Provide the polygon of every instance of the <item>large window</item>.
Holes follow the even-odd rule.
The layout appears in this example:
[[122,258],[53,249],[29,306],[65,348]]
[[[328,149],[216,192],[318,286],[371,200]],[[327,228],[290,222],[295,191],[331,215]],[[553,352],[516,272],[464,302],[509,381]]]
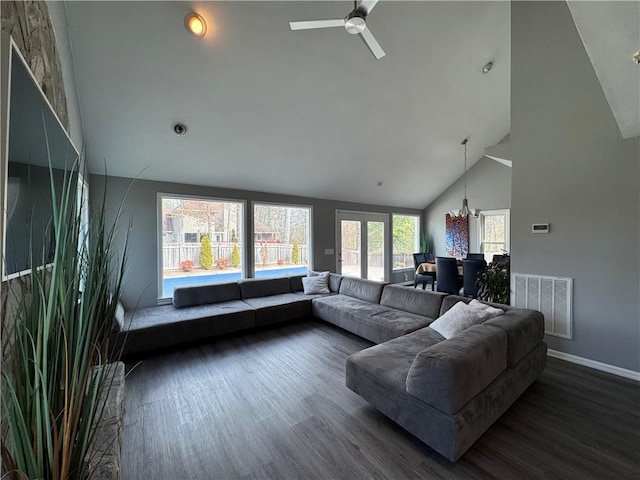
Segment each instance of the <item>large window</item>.
[[236,280],[242,277],[244,238],[243,230],[244,202],[161,195],[161,247],[160,290],[162,298],[171,297],[175,287],[207,283],[218,283]]
[[255,203],[254,208],[253,232],[254,236],[254,265],[255,277],[259,278],[302,274],[306,273],[310,258],[311,218],[311,207],[306,207]]
[[413,268],[413,258],[412,254],[419,251],[420,239],[420,216],[416,215],[412,215],[394,214],[392,219],[393,239],[393,258],[392,265],[394,270],[406,268]]
[[480,213],[479,230],[480,252],[484,253],[487,262],[491,262],[493,255],[501,255],[509,252],[509,240],[510,236],[509,225],[509,210],[493,210],[491,211],[484,211]]

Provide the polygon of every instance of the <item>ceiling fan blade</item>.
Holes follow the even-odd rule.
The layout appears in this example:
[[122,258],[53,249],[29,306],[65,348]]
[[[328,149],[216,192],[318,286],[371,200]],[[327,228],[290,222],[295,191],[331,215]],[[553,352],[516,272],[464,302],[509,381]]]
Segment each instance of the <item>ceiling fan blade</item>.
[[364,0],[360,2],[361,3],[357,6],[357,10],[366,14],[370,13],[371,11],[375,6],[378,2],[378,0]]
[[385,53],[368,28],[365,28],[359,35],[370,50],[373,55],[378,59],[379,59],[385,56]]
[[289,22],[291,30],[300,30],[321,28],[336,27],[344,27],[345,23],[344,19],[342,18],[340,19],[319,20],[305,21]]

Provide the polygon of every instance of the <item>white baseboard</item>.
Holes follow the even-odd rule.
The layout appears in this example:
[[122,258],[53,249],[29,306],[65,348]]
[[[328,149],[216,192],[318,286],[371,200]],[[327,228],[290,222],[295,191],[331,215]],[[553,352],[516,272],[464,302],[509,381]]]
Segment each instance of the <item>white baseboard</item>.
[[558,351],[550,349],[548,349],[548,356],[556,358],[605,372],[640,382],[640,372],[634,371],[592,360]]

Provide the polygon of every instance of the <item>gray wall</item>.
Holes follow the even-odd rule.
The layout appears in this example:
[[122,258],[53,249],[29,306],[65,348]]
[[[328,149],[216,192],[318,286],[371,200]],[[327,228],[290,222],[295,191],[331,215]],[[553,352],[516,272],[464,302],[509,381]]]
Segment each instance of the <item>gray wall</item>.
[[[482,157],[467,173],[467,197],[469,201],[469,207],[484,210],[509,209],[511,205],[511,168],[486,157]],[[461,177],[425,209],[424,215],[427,234],[433,238],[436,255],[445,256],[445,216],[448,211],[461,208],[462,200],[464,193],[464,179]],[[478,253],[478,220],[469,216],[470,251]]]
[[[513,272],[570,277],[574,279],[573,341],[547,336],[549,348],[640,372],[639,254],[640,238],[639,204],[640,152],[638,137],[623,141],[615,120],[576,29],[566,2],[512,2],[511,151],[513,161],[511,226]],[[552,232],[547,235],[531,235],[531,223],[550,222]]]
[[[115,177],[106,177],[107,192],[106,199],[107,210],[112,218],[117,210],[119,203],[124,197],[128,187],[132,186],[126,197],[119,234],[123,237],[129,220],[133,221],[128,255],[126,282],[123,302],[126,308],[133,308],[137,304],[140,308],[157,305],[158,293],[157,218],[157,193],[163,193],[246,200],[248,210],[251,206],[250,201],[269,202],[313,206],[313,227],[312,231],[313,267],[318,270],[328,270],[335,271],[336,260],[334,255],[324,255],[324,249],[336,249],[335,209],[388,213],[400,213],[421,214],[419,210],[368,205],[237,190],[141,180],[137,180],[132,183],[131,179]],[[91,199],[94,205],[104,197],[105,176],[91,175],[90,180]],[[397,274],[391,276],[391,281],[403,281],[403,275]]]
[[67,102],[67,111],[69,122],[69,129],[68,134],[79,152],[83,146],[83,136],[80,107],[76,89],[74,69],[72,58],[71,43],[69,37],[65,2],[53,1],[46,1],[56,40],[57,49],[60,60],[64,85],[65,94]]

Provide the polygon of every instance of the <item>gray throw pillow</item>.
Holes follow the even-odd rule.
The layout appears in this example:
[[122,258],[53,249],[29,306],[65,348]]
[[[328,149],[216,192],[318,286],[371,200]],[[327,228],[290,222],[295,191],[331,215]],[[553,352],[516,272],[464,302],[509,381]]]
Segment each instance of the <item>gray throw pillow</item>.
[[328,271],[326,275],[320,275],[304,277],[302,279],[304,294],[310,295],[315,294],[329,294],[330,292],[328,285]]
[[474,325],[483,322],[491,317],[491,313],[485,310],[472,307],[463,302],[458,302],[440,317],[429,325],[429,327],[441,334],[446,340]]

